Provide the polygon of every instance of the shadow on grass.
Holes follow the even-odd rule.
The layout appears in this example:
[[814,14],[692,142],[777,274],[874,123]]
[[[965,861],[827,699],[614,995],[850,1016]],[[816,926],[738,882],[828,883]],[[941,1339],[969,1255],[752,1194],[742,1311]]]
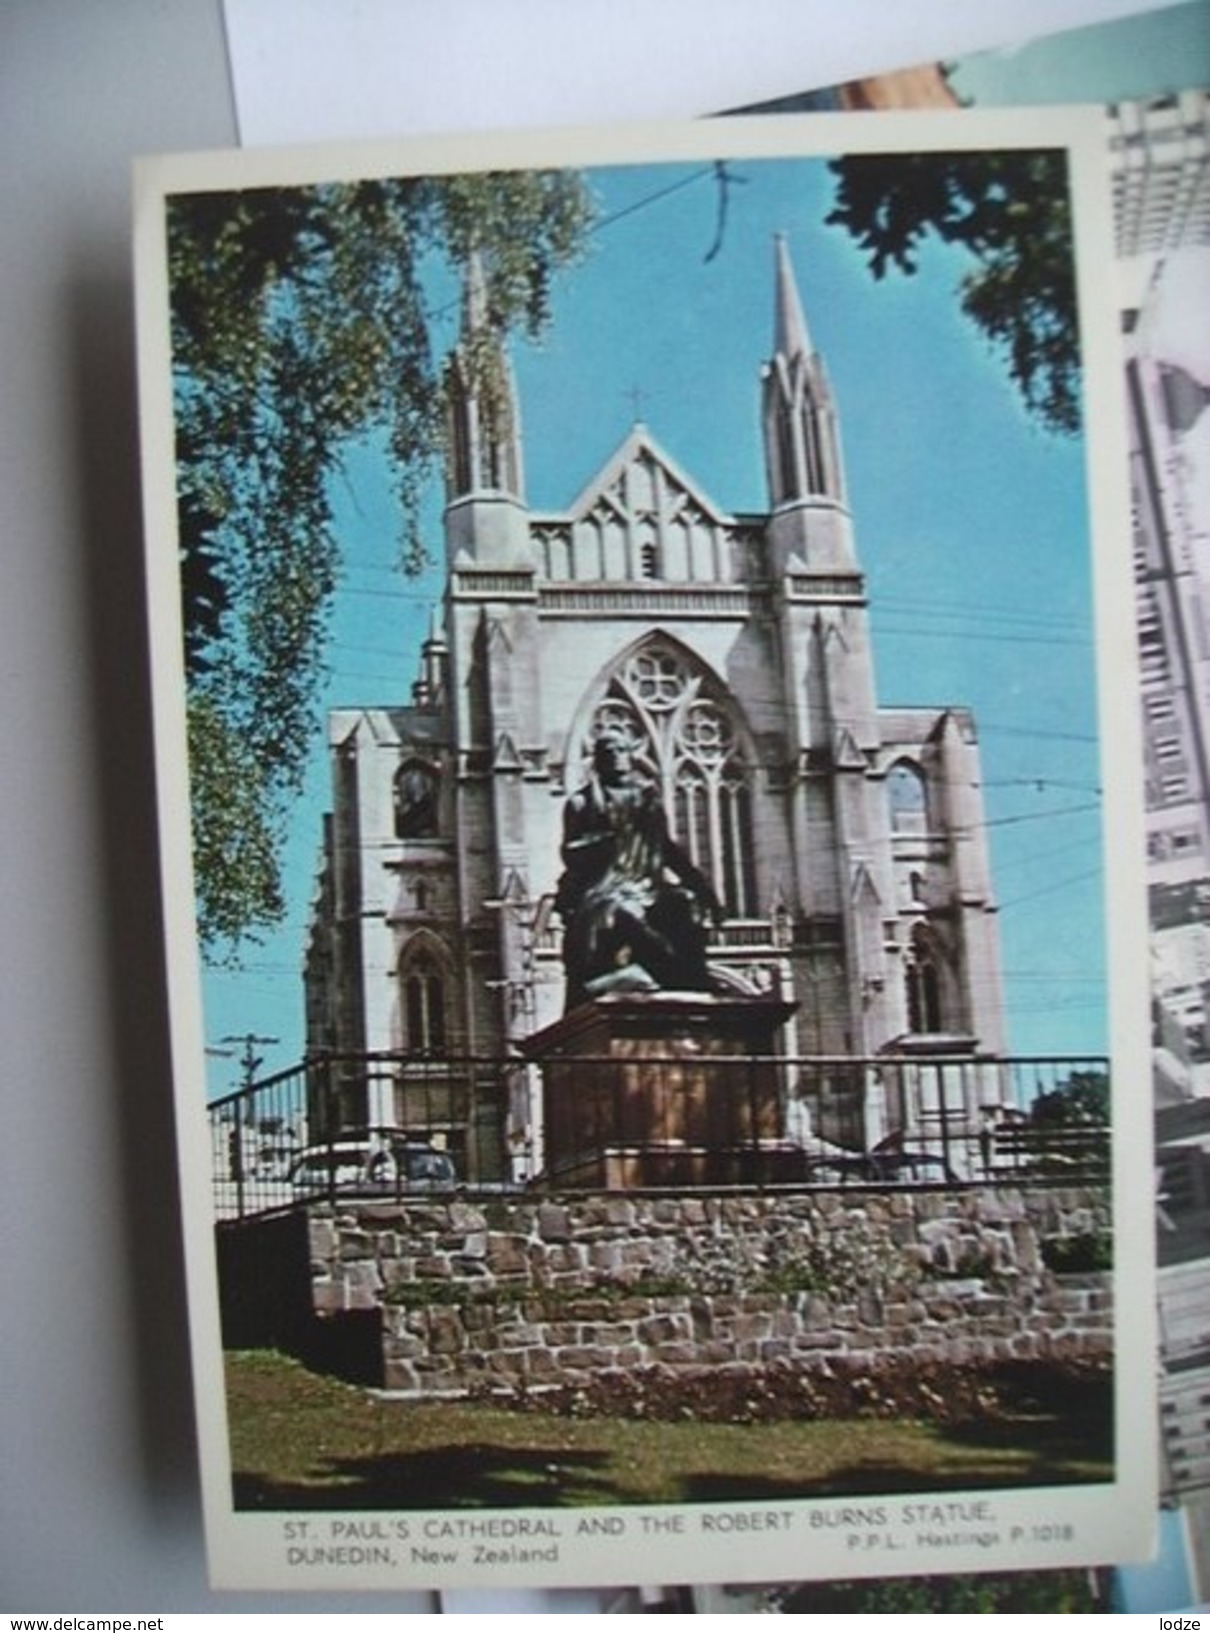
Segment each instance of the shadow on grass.
[[993,1452],[1001,1450],[1019,1455],[1028,1450],[1030,1483],[1063,1483],[1112,1478],[1114,1454],[1114,1432],[1111,1388],[1102,1390],[1088,1389],[1085,1399],[1072,1402],[1069,1410],[1057,1411],[1052,1407],[1042,1407],[1004,1419],[975,1422],[948,1427],[945,1438],[953,1444]]
[[231,1359],[235,1507],[242,1510],[346,1509],[351,1510],[574,1508],[668,1502],[786,1501],[798,1498],[1086,1484],[1111,1479],[1113,1464],[1113,1384],[1108,1372],[1066,1373],[1049,1367],[988,1374],[962,1404],[952,1389],[942,1423],[905,1401],[886,1417],[776,1414],[750,1421],[705,1416],[720,1400],[683,1398],[646,1402],[643,1411],[559,1412],[555,1406],[521,1412],[467,1402],[438,1404],[376,1400],[357,1388],[323,1379],[278,1356],[244,1356]]
[[317,1470],[314,1484],[236,1472],[233,1481],[234,1506],[238,1510],[335,1509],[413,1510],[607,1505],[617,1501],[607,1453],[540,1448],[520,1449],[478,1442],[416,1452],[330,1460]]
[[954,1490],[990,1490],[1090,1484],[1112,1480],[1114,1467],[1112,1420],[1089,1412],[1081,1425],[1043,1416],[1027,1422],[1020,1419],[952,1426],[933,1432],[942,1445],[981,1455],[977,1465],[968,1458],[947,1468],[934,1465],[923,1471],[874,1457],[862,1457],[807,1481],[743,1477],[726,1472],[707,1472],[685,1478],[684,1502],[752,1501],[847,1495],[896,1495]]
[[[346,1509],[383,1510],[628,1506],[639,1501],[624,1485],[610,1452],[553,1446],[509,1447],[483,1441],[422,1450],[332,1459],[316,1469],[311,1482],[246,1473],[234,1477],[234,1504],[240,1510]],[[996,1489],[1088,1483],[1112,1478],[1112,1426],[1106,1411],[1086,1407],[1076,1418],[1050,1414],[936,1429],[937,1461],[920,1468],[876,1456],[859,1457],[817,1475],[775,1476],[728,1470],[685,1471],[673,1501],[696,1503],[779,1501],[835,1495],[888,1495],[946,1490]],[[962,1456],[945,1465],[946,1446],[980,1456]]]
[[966,1458],[949,1468],[933,1466],[926,1473],[875,1457],[858,1458],[808,1482],[739,1477],[727,1472],[709,1472],[686,1478],[683,1500],[690,1502],[750,1501],[838,1495],[890,1495],[961,1489],[997,1489],[1088,1484],[1112,1480],[1115,1465],[1111,1383],[1095,1381],[1057,1401],[1019,1401],[1017,1410],[1008,1416],[934,1428],[930,1433],[939,1446],[979,1455],[977,1468]]

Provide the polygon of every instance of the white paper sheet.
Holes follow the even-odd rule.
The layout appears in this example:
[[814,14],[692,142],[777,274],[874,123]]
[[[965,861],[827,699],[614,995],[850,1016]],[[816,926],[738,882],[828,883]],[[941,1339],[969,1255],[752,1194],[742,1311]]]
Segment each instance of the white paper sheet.
[[826,0],[661,0],[508,0],[406,0],[225,0],[225,17],[240,132],[246,146],[557,124],[695,116],[911,63],[1000,45],[1151,9],[1165,0],[1019,0],[915,0],[911,6],[852,0],[842,8]]

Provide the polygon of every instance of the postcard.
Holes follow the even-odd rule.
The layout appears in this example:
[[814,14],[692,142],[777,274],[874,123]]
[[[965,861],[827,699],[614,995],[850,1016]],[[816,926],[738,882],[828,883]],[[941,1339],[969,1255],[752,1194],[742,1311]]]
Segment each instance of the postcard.
[[644,1556],[659,1581],[755,1581],[1068,1566],[1147,1555],[1156,1488],[1153,1425],[1129,1406],[1151,1389],[1154,1192],[1148,1150],[1145,911],[1126,452],[1100,115],[1054,112],[776,118],[148,160],[136,174],[140,388],[175,1086],[207,1532],[215,1584],[234,1587],[470,1587],[631,1583]]

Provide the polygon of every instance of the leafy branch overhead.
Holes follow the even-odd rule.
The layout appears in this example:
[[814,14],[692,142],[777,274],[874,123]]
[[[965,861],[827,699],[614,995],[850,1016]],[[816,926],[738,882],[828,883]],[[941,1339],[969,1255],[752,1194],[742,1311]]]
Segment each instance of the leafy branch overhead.
[[425,560],[418,528],[419,498],[440,450],[444,421],[423,293],[425,275],[439,262],[458,269],[477,248],[487,269],[489,322],[537,334],[549,318],[552,275],[580,253],[591,211],[579,178],[556,172],[394,180],[175,196],[168,212],[180,534],[199,924],[210,952],[271,925],[283,911],[278,855],[286,814],[300,787],[317,720],[329,616],[341,564],[329,493],[349,441],[373,432],[387,448],[400,500],[402,559],[413,570]]
[[827,221],[845,228],[867,256],[873,275],[880,280],[892,265],[905,274],[915,273],[920,249],[929,235],[967,250],[975,263],[959,283],[962,308],[1003,358],[1026,407],[1053,433],[1074,434],[1080,427],[1080,364],[1070,207],[1065,154],[1059,150],[850,155],[832,163],[838,181],[836,204]]

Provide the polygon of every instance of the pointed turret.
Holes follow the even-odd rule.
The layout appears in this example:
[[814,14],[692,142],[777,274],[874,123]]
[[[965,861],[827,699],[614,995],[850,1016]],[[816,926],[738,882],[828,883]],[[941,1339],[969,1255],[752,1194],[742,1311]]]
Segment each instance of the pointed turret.
[[445,690],[446,666],[448,655],[448,644],[435,605],[430,614],[429,632],[421,648],[420,674],[413,688],[414,701],[431,705],[441,700]]
[[787,566],[793,560],[799,567],[850,568],[855,565],[849,532],[838,431],[832,397],[823,363],[812,345],[784,235],[775,239],[774,354],[762,372],[763,429],[770,500],[779,559]]
[[447,362],[444,380],[447,424],[446,477],[447,499],[446,525],[451,554],[466,550],[478,560],[500,563],[519,561],[527,534],[523,516],[524,496],[520,419],[513,373],[505,348],[491,325],[485,273],[479,252],[472,251],[465,270],[459,340]]
[[504,493],[519,500],[522,496],[520,423],[512,371],[503,346],[490,325],[485,274],[479,252],[472,252],[467,265],[463,291],[460,339],[446,366],[446,390],[449,437],[447,483],[449,501],[484,492]]

